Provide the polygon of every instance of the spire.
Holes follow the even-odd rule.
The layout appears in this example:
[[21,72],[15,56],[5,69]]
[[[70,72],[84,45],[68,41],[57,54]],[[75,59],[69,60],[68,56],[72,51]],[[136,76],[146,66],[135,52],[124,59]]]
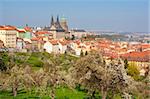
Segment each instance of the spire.
[[57,14],[56,26],[58,29],[62,29],[62,28],[59,21],[59,16]]
[[59,23],[59,15],[57,15],[57,23]]
[[51,20],[51,25],[54,25],[54,20],[52,15]]

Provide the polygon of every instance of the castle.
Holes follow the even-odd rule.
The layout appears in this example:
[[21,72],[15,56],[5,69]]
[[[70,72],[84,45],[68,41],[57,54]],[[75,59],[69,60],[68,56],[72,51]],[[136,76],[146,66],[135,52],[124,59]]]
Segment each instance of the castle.
[[53,15],[51,18],[50,27],[46,27],[43,29],[49,31],[55,36],[52,36],[56,39],[62,38],[66,37],[66,36],[68,33],[68,28],[67,21],[65,17],[62,17],[60,21],[59,20],[59,16],[57,16],[56,22],[53,17]]

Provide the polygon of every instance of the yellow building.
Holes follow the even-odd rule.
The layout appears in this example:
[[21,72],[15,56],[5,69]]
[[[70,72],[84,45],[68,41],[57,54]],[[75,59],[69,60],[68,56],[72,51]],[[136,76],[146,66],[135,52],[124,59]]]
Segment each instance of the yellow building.
[[16,36],[18,32],[15,27],[11,26],[0,26],[0,40],[2,40],[4,44],[5,47],[10,48],[16,48]]

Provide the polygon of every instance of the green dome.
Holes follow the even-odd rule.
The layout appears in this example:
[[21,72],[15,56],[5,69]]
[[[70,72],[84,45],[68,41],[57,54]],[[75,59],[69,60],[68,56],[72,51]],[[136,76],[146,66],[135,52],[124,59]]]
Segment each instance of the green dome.
[[66,17],[62,16],[61,19],[62,22],[66,21]]

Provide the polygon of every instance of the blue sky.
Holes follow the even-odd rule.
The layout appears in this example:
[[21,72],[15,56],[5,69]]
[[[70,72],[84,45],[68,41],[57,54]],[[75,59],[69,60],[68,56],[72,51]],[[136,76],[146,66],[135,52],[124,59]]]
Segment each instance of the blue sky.
[[50,23],[50,21],[52,14],[55,18],[57,15],[62,16],[64,15],[67,19],[68,20],[69,28],[81,28],[89,30],[106,30],[119,31],[144,32],[148,32],[150,27],[148,23],[149,23],[149,14],[148,12],[150,8],[149,7],[149,0],[0,0],[0,23],[1,25],[8,24],[18,26],[25,26],[23,25],[27,24],[30,26],[48,26]]

